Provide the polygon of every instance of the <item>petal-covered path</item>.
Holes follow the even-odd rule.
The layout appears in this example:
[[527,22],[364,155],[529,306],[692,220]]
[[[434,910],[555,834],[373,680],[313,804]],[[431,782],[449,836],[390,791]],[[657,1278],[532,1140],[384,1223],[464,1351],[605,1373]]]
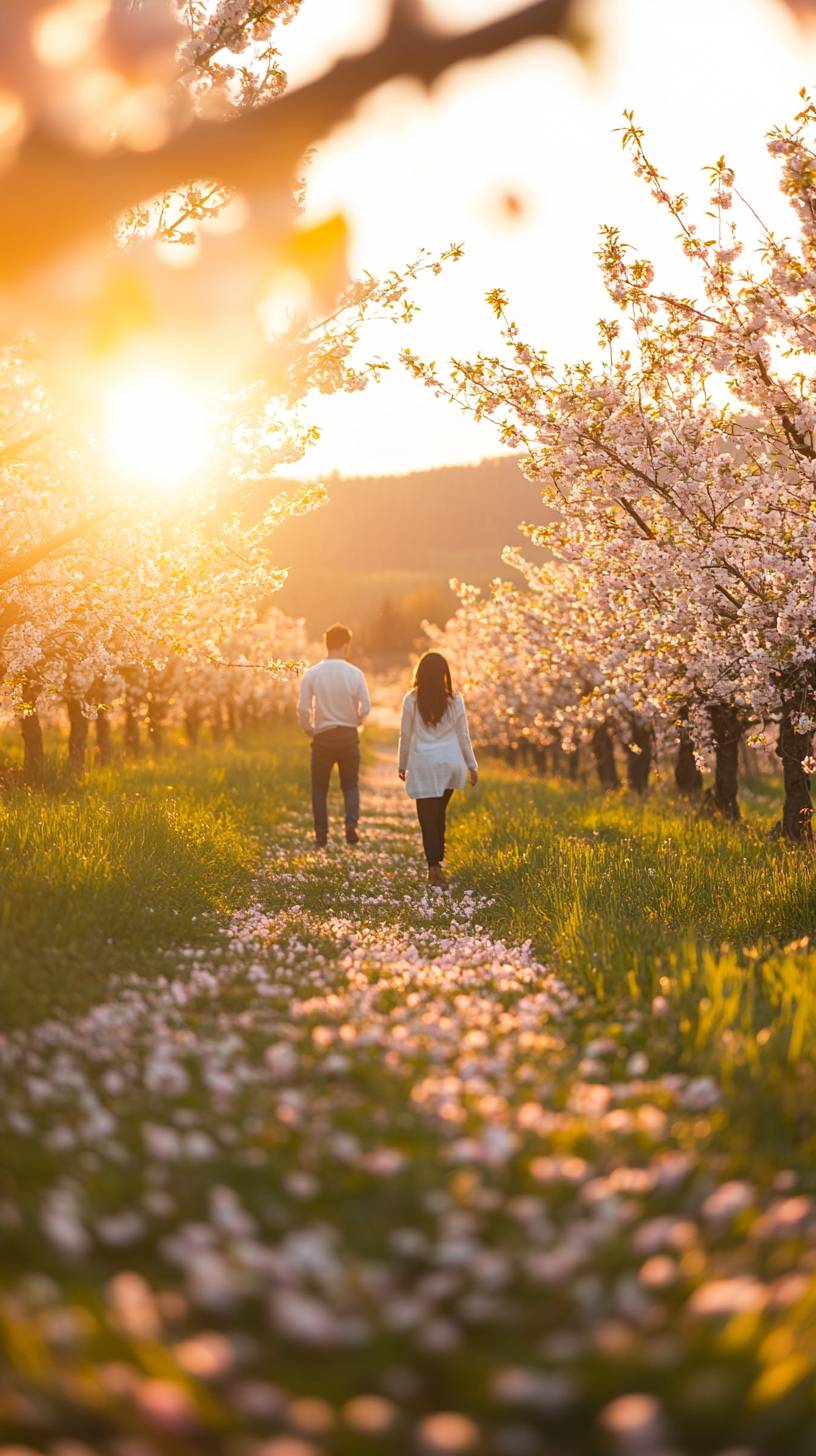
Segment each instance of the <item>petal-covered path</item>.
[[7,1360],[0,1374],[0,1453],[35,1451],[54,1456],[194,1456],[330,1456],[357,1453],[646,1453],[807,1451],[815,1429],[807,1400],[782,1428],[796,1434],[777,1448],[777,1402],[802,1381],[809,1355],[784,1341],[790,1328],[812,1329],[814,1208],[785,1173],[764,1193],[734,1173],[715,1136],[721,1091],[711,1079],[651,1070],[638,1014],[589,1034],[583,1007],[526,946],[507,947],[488,934],[491,905],[460,889],[447,896],[423,887],[414,820],[389,758],[369,773],[362,846],[312,852],[305,817],[293,817],[270,850],[253,905],[235,914],[218,949],[175,952],[158,978],[128,983],[82,1018],[0,1038],[0,1228],[5,1248],[0,1323]]

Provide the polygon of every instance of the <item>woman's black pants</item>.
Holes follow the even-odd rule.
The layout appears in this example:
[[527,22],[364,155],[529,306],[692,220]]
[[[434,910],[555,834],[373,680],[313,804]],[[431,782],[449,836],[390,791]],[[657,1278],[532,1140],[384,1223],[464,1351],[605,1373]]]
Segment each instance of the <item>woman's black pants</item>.
[[453,791],[449,788],[442,796],[429,798],[420,798],[416,800],[417,813],[421,829],[424,850],[429,867],[441,865],[444,859],[445,851],[446,812]]

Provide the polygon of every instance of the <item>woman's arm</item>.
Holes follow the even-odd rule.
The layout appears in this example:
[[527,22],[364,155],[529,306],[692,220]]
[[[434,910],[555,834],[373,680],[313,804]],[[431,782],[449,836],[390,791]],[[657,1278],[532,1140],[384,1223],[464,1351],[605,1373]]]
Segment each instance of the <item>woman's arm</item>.
[[456,717],[456,728],[458,740],[467,766],[471,774],[472,780],[474,775],[478,775],[478,766],[475,756],[470,736],[466,710],[463,699],[459,698],[459,710]]
[[407,771],[414,726],[415,709],[416,705],[413,696],[409,694],[405,698],[403,704],[399,744],[398,755],[398,770],[400,777],[404,777]]

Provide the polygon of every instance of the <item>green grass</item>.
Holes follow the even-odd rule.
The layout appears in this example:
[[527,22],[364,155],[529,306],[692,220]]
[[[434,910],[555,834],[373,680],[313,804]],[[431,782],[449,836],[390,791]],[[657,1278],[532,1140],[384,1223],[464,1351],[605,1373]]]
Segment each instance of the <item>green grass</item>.
[[[667,791],[657,791],[643,802],[624,792],[604,796],[593,787],[536,778],[488,763],[477,795],[459,797],[451,843],[452,861],[460,878],[493,899],[490,927],[511,943],[530,939],[537,953],[581,992],[583,1036],[640,1017],[646,1030],[642,1048],[667,1071],[679,1068],[693,1075],[713,1075],[731,1090],[730,1138],[747,1138],[745,1157],[770,1176],[782,1157],[798,1167],[810,1167],[816,1146],[801,1124],[801,1098],[815,1094],[812,1071],[816,1049],[816,945],[809,942],[816,919],[816,877],[813,856],[768,838],[779,811],[780,784],[770,778],[749,784],[742,795],[745,821],[737,827],[701,817]],[[651,1014],[655,997],[660,1017]]]
[[161,952],[189,942],[208,944],[213,923],[247,901],[264,839],[272,834],[281,816],[302,805],[307,791],[308,762],[302,737],[293,730],[279,730],[272,744],[260,740],[247,747],[191,752],[177,745],[156,761],[147,759],[93,772],[80,785],[71,785],[54,760],[49,765],[49,788],[35,792],[18,787],[0,800],[0,1025],[22,1025],[42,1017],[86,1008],[103,992],[114,973],[149,971],[161,966]]
[[809,933],[816,923],[816,880],[812,858],[769,840],[769,829],[778,810],[779,785],[759,782],[744,797],[748,817],[740,828],[696,817],[687,805],[661,792],[641,802],[625,794],[601,795],[595,789],[552,780],[534,780],[506,768],[488,767],[480,794],[460,800],[453,842],[456,868],[467,881],[496,900],[496,924],[513,940],[529,939],[567,975],[586,985],[600,999],[626,994],[653,995],[670,962],[688,945],[778,946]]
[[[55,1456],[131,1451],[156,1456],[253,1456],[265,1449],[339,1456],[417,1456],[419,1423],[433,1411],[463,1411],[480,1424],[473,1456],[612,1456],[597,1420],[607,1401],[636,1390],[658,1396],[672,1428],[661,1450],[719,1456],[729,1449],[808,1456],[816,1441],[816,1273],[812,1220],[796,1208],[816,1195],[816,953],[798,943],[813,917],[812,861],[767,840],[778,787],[759,782],[746,797],[747,828],[702,822],[661,793],[643,803],[487,766],[478,795],[456,795],[450,859],[458,881],[494,898],[475,912],[490,937],[532,942],[581,997],[560,1019],[529,1003],[547,977],[509,979],[502,946],[468,960],[478,942],[457,896],[424,900],[415,826],[373,825],[360,852],[313,855],[306,830],[308,757],[302,737],[285,729],[265,740],[92,773],[76,788],[52,770],[45,793],[11,792],[1,804],[0,1018],[6,1027],[91,1007],[123,973],[142,977],[90,1017],[0,1040],[0,1235],[0,1440]],[[352,1328],[314,1344],[281,1324],[275,1298],[293,1289]],[[712,1319],[693,1313],[694,1293],[756,1278],[774,1299]],[[346,1401],[371,1393],[389,1397],[394,1428],[368,1435],[349,1424]],[[245,1408],[246,1386],[308,1402],[268,1421]],[[189,1405],[174,1417],[139,1404],[160,1380]],[[677,1091],[677,1077],[706,1077],[714,1096],[696,1104]],[[733,1213],[711,1214],[709,1199],[736,1186],[748,1195]],[[253,929],[218,937],[231,912],[252,902]],[[551,1277],[541,1267],[574,1247],[579,1264]],[[215,1374],[195,1364],[221,1342],[229,1358]],[[562,1158],[585,1167],[577,1182],[547,1169]],[[508,1381],[531,1379],[529,1399],[496,1392]],[[352,933],[369,948],[349,966],[343,954]],[[403,1156],[390,1173],[367,1163],[384,1152]],[[124,1272],[131,1299],[118,1306],[114,1281]],[[608,1113],[593,1112],[591,1094],[609,1092]],[[372,1333],[356,1344],[359,1316]]]

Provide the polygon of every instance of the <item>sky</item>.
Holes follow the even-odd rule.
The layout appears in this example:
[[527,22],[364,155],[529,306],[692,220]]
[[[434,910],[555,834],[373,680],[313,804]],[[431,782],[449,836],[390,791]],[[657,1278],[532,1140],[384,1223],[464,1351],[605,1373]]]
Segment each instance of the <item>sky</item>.
[[[378,273],[411,258],[418,246],[443,247],[454,239],[465,243],[466,260],[424,291],[423,314],[411,341],[418,351],[436,359],[491,348],[496,335],[483,293],[497,284],[511,293],[514,315],[532,340],[562,361],[593,350],[595,320],[607,309],[594,258],[600,224],[612,221],[642,251],[653,257],[667,281],[678,276],[677,252],[670,229],[631,174],[616,134],[624,108],[635,110],[659,168],[705,210],[707,190],[701,169],[724,152],[737,170],[740,186],[765,218],[784,223],[784,209],[763,141],[768,128],[793,116],[800,88],[812,78],[816,47],[778,0],[593,0],[580,17],[592,44],[583,57],[559,41],[532,42],[493,60],[456,69],[427,96],[411,83],[397,82],[371,97],[355,119],[322,145],[309,170],[306,218],[312,222],[342,209],[352,228],[352,268]],[[397,374],[388,383],[357,398],[328,401],[321,410],[324,439],[305,467],[337,469],[346,474],[421,468],[495,453],[495,436]],[[290,30],[292,79],[309,76],[319,64],[317,37],[339,44],[342,29],[334,0],[311,0]],[[437,9],[451,23],[474,24],[508,8],[487,0],[440,0]],[[344,22],[357,15],[360,39],[370,38],[377,5],[362,0],[342,6]],[[522,216],[512,222],[500,203],[508,190],[523,201]]]
[[[411,260],[421,246],[440,251],[453,241],[465,244],[465,260],[422,287],[422,312],[406,339],[417,352],[439,361],[494,348],[496,327],[483,298],[488,288],[503,287],[526,337],[562,362],[594,351],[596,318],[608,310],[594,258],[600,224],[610,222],[654,261],[668,286],[681,281],[672,229],[631,174],[616,134],[625,108],[634,110],[659,168],[705,210],[707,194],[702,168],[724,152],[737,170],[739,185],[769,222],[785,226],[784,209],[763,141],[769,127],[794,116],[800,88],[815,74],[816,38],[799,27],[782,0],[582,0],[579,24],[590,43],[579,53],[561,40],[534,40],[499,56],[448,71],[429,94],[411,81],[396,81],[367,98],[353,119],[322,141],[307,168],[306,227],[342,212],[350,231],[350,270],[382,274]],[[262,321],[279,290],[279,266],[260,213],[246,232],[207,232],[200,249],[156,249],[152,243],[119,255],[110,238],[81,249],[0,302],[0,329],[30,328],[38,335],[70,399],[80,381],[89,418],[109,382],[119,329],[149,355],[152,346],[181,370],[192,390],[208,388],[226,360],[264,368]],[[400,473],[497,454],[498,442],[490,426],[479,426],[408,378],[396,362],[398,332],[389,326],[365,333],[364,349],[395,360],[386,382],[357,395],[316,400],[313,412],[323,436],[299,469],[304,476]],[[280,33],[281,53],[293,87],[313,79],[343,53],[375,44],[384,20],[384,0],[305,0],[300,16]],[[475,25],[516,7],[518,0],[426,0],[429,15],[450,28]],[[505,203],[510,194],[518,203],[511,216]]]

